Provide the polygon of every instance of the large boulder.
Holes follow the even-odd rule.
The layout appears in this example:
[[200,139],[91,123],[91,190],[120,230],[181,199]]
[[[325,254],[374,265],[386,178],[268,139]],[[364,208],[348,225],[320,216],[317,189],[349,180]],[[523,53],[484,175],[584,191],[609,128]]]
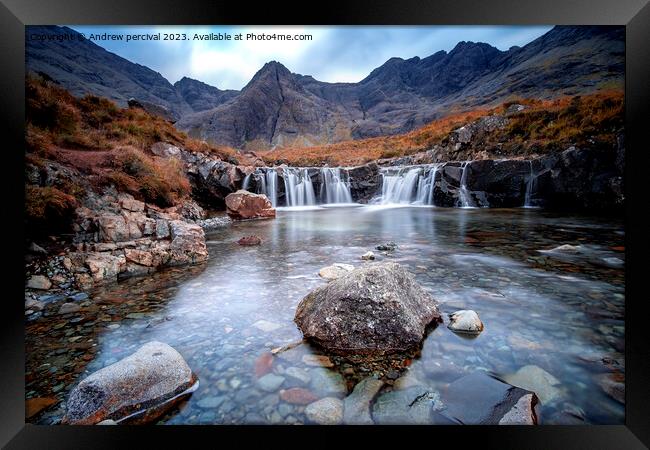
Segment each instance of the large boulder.
[[90,375],[79,383],[73,390],[67,402],[67,411],[62,423],[80,425],[93,425],[108,419],[118,422],[145,423],[153,421],[176,404],[180,400],[195,390],[199,381],[184,359],[175,349],[164,343],[153,341],[144,345],[131,355]]
[[294,320],[306,338],[334,353],[343,354],[377,355],[412,350],[420,345],[429,324],[443,322],[436,302],[399,263],[384,263],[370,264],[352,271],[309,293],[298,305]]
[[237,192],[227,195],[225,201],[228,215],[234,219],[244,219],[271,218],[275,217],[275,210],[267,197],[262,194],[254,194],[244,190],[238,190]]

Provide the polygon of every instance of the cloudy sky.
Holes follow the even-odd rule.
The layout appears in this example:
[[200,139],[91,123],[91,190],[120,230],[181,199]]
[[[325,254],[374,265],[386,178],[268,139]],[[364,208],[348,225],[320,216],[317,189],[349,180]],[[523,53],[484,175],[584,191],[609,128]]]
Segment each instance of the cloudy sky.
[[[172,83],[185,76],[200,80],[221,89],[241,89],[266,62],[273,60],[281,62],[292,72],[312,76],[318,80],[330,82],[358,82],[391,57],[411,58],[415,56],[426,57],[440,50],[450,51],[459,41],[486,42],[504,51],[514,45],[522,46],[550,30],[551,26],[475,26],[343,27],[305,27],[299,26],[277,27],[188,27],[182,26],[162,27],[118,26],[69,26],[85,35],[106,33],[119,34],[185,33],[190,39],[186,41],[93,41],[98,45],[129,60],[146,66],[160,73]],[[230,41],[197,41],[192,39],[195,33],[202,34],[214,33],[243,34],[244,38],[250,33],[304,34],[312,35],[311,40],[295,41],[252,40]]]

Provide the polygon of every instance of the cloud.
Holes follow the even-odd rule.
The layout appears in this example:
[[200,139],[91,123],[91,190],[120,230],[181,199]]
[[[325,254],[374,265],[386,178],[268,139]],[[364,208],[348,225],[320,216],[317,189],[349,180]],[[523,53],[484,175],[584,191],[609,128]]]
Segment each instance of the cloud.
[[330,82],[358,82],[391,57],[411,58],[415,56],[423,58],[441,50],[449,51],[460,41],[486,42],[504,51],[514,45],[523,46],[549,30],[551,26],[399,26],[282,26],[233,27],[229,26],[158,26],[152,27],[130,26],[71,26],[76,30],[86,33],[184,33],[191,37],[196,33],[201,34],[218,33],[267,34],[311,35],[311,40],[296,40],[186,41],[94,42],[110,51],[159,72],[172,83],[186,75],[223,89],[241,89],[267,61],[277,60],[293,72],[312,76],[318,80]]

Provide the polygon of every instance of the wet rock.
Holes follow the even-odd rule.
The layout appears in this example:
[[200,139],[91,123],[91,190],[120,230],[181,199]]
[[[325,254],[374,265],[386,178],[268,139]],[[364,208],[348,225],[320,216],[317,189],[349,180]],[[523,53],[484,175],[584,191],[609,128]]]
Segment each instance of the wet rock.
[[25,415],[26,419],[30,419],[36,416],[40,413],[58,402],[58,399],[55,397],[41,397],[37,398],[31,398],[26,400],[25,405]]
[[560,382],[554,376],[538,366],[532,365],[527,365],[519,369],[515,374],[509,375],[503,377],[506,382],[518,387],[529,390],[534,392],[543,404],[551,401],[559,397],[560,393],[558,386]]
[[257,380],[257,384],[259,388],[267,392],[276,392],[285,381],[284,377],[271,373],[270,373]]
[[280,390],[280,399],[287,403],[299,405],[307,405],[316,401],[320,398],[307,389],[295,387],[285,390]]
[[341,423],[343,419],[343,403],[340,399],[329,397],[327,397],[310,404],[305,408],[305,413],[308,419],[315,424],[326,425],[336,425]]
[[603,390],[605,392],[611,397],[620,403],[625,404],[625,377],[623,373],[617,372],[611,373],[601,374],[595,377],[596,381]]
[[261,244],[261,240],[258,236],[250,235],[252,236],[246,236],[241,238],[236,242],[240,245],[245,246],[252,246],[259,245]]
[[307,354],[302,357],[303,363],[310,366],[324,367],[329,368],[334,366],[333,362],[332,362],[328,356],[322,355]]
[[267,197],[262,194],[253,194],[244,190],[238,190],[237,192],[227,195],[225,199],[227,213],[232,219],[238,219],[275,218],[275,210]]
[[440,395],[435,391],[422,387],[416,387],[408,389],[388,392],[380,395],[376,398],[372,408],[372,416],[376,424],[386,425],[407,424],[429,424],[434,423],[433,412],[442,408],[443,405],[440,401]]
[[197,385],[197,379],[183,358],[175,349],[164,343],[153,341],[144,345],[131,355],[92,374],[80,382],[73,390],[67,402],[67,411],[62,423],[73,424],[94,424],[109,418],[118,422],[124,418],[130,423],[146,423],[154,420],[195,389]]
[[335,264],[322,268],[319,272],[319,276],[326,279],[331,280],[337,279],[351,271],[354,270],[354,266],[348,264],[336,263]]
[[[442,399],[446,406],[444,415],[458,420],[462,423],[475,425],[482,424],[490,424],[494,425],[501,423],[527,425],[537,423],[534,407],[537,402],[537,396],[532,392],[505,383],[484,372],[475,372],[451,383],[443,394]],[[471,407],[468,407],[468,399],[471,399]]]
[[197,407],[205,409],[212,409],[217,408],[226,400],[226,396],[210,396],[200,399],[197,403]]
[[303,299],[298,306],[294,320],[306,338],[334,353],[343,354],[380,354],[412,350],[421,344],[427,326],[442,320],[435,300],[416,282],[414,277],[397,263],[380,263],[358,268],[342,277],[314,290]]
[[371,251],[369,251],[367,252],[361,256],[361,259],[364,260],[368,261],[369,260],[375,260],[375,256],[373,252]]
[[454,332],[475,335],[479,334],[484,330],[484,326],[476,312],[472,310],[460,310],[449,315],[450,319],[450,322],[447,327]]
[[499,420],[498,425],[512,425],[533,424],[535,423],[533,419],[535,416],[534,410],[533,393],[520,397],[516,404]]
[[74,303],[63,303],[59,309],[58,314],[67,314],[77,312],[81,309],[79,305]]
[[32,289],[43,290],[47,290],[51,288],[52,284],[50,280],[46,277],[42,275],[34,275],[28,280],[27,284],[27,288]]
[[255,376],[259,378],[271,372],[273,364],[273,355],[270,353],[265,353],[260,356],[256,361],[254,367]]
[[391,241],[387,243],[376,246],[375,248],[380,251],[384,251],[391,252],[397,249],[397,247],[398,247],[396,243]]
[[118,425],[116,424],[118,423],[111,419],[107,419],[102,421],[98,423],[96,424],[98,425]]
[[359,382],[354,388],[351,394],[344,399],[344,424],[365,425],[373,423],[370,413],[370,404],[383,385],[382,381],[372,377],[368,377]]
[[311,380],[310,385],[313,390],[319,394],[332,395],[338,396],[347,394],[347,389],[343,376],[339,373],[329,369],[317,368],[310,371]]
[[285,370],[285,374],[289,378],[303,384],[309,384],[311,377],[307,371],[296,367],[290,367]]

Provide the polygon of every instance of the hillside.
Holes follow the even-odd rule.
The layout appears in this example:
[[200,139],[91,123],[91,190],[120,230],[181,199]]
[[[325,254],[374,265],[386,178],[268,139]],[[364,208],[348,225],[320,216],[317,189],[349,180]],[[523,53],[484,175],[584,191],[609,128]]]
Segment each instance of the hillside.
[[54,232],[66,229],[71,215],[81,199],[91,192],[114,186],[118,191],[131,194],[136,198],[163,207],[178,205],[189,199],[191,188],[187,174],[179,160],[160,156],[152,152],[153,144],[163,141],[188,151],[208,155],[216,160],[250,164],[248,157],[226,147],[212,145],[189,138],[166,121],[139,108],[121,108],[107,99],[90,95],[78,98],[59,86],[41,78],[27,77],[26,82],[26,134],[27,192],[25,205],[27,226],[30,232],[37,233],[41,231]]
[[[460,42],[449,52],[440,51],[424,58],[391,58],[358,83],[324,83],[307,75],[293,74],[279,62],[266,63],[241,91],[224,91],[196,80],[185,78],[173,85],[156,72],[111,53],[88,41],[26,41],[26,63],[28,70],[46,74],[78,97],[88,93],[109,98],[122,107],[130,97],[165,107],[172,112],[177,128],[196,138],[241,149],[263,151],[284,147],[309,147],[351,140],[406,133],[439,118],[480,108],[487,109],[517,98],[552,99],[561,96],[586,95],[601,90],[622,89],[624,75],[624,28],[611,26],[556,26],[546,34],[524,46],[502,51],[486,43]],[[28,27],[28,32],[76,33],[66,27]]]
[[[405,134],[347,141],[323,146],[280,148],[263,155],[264,160],[270,165],[288,164],[294,166],[353,166],[384,158],[397,158],[411,155],[428,150],[435,161],[461,161],[474,159],[532,157],[563,150],[570,146],[614,149],[616,134],[622,130],[624,125],[623,92],[614,90],[582,96],[566,96],[553,100],[516,99],[489,109],[478,109],[470,112],[453,114],[442,119],[435,120],[424,126]],[[452,141],[459,133],[461,127],[477,129],[472,138],[459,147]],[[499,126],[489,127],[490,121],[498,122]]]

